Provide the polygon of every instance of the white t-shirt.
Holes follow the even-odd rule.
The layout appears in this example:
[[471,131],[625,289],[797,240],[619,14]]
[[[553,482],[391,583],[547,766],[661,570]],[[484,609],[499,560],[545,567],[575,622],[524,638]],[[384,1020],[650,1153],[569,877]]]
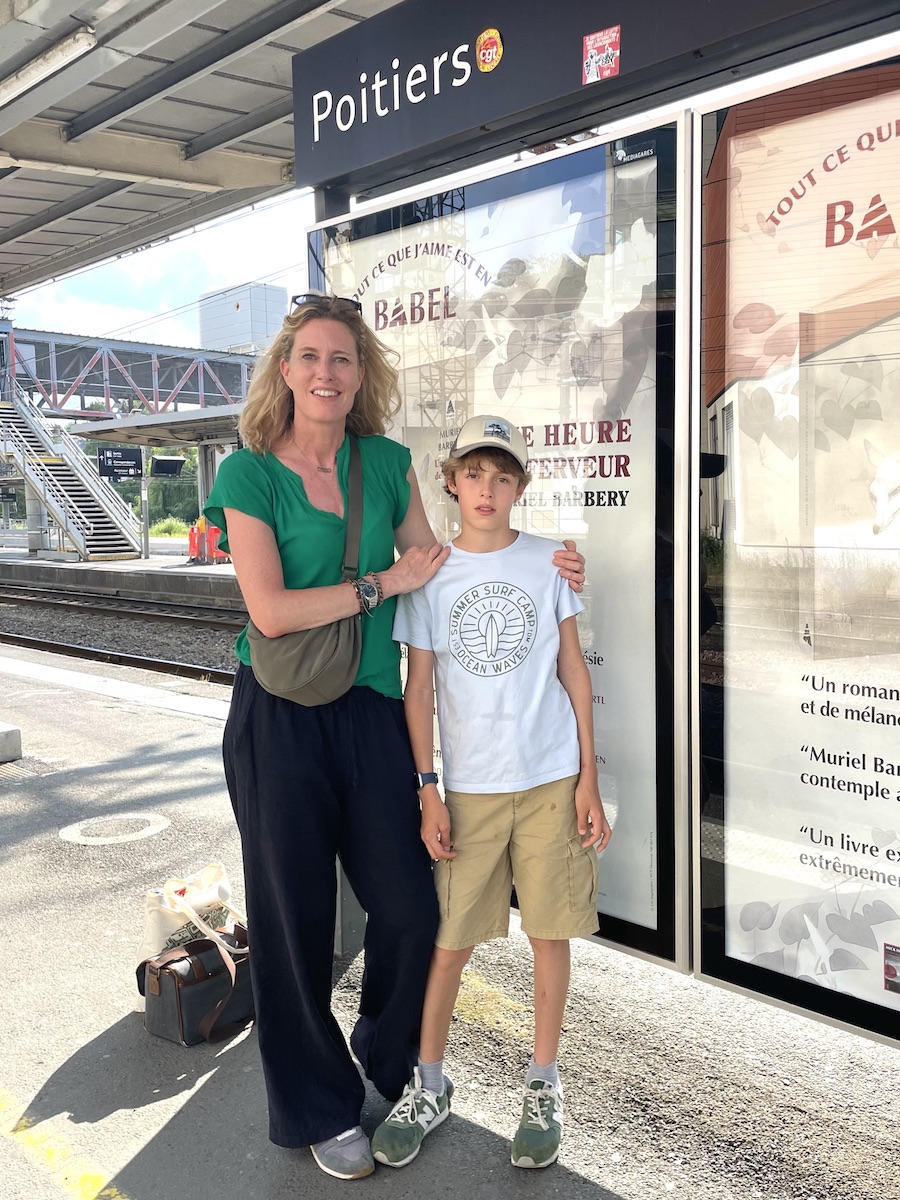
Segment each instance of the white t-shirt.
[[553,553],[562,545],[520,531],[514,543],[498,552],[468,553],[452,545],[450,556],[431,581],[415,592],[399,596],[393,631],[394,640],[434,653],[436,694],[445,786],[455,791],[482,793],[514,792],[579,773],[580,758],[575,717],[569,698],[557,677],[560,622],[584,608],[552,562]]

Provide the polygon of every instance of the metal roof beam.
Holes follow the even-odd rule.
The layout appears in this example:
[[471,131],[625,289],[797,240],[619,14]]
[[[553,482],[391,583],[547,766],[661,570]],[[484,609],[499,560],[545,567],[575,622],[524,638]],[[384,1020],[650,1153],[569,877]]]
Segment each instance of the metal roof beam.
[[128,182],[108,181],[75,195],[69,199],[0,231],[0,245],[6,244],[37,230],[51,225],[56,222],[83,210],[113,195],[128,189],[132,185]]
[[[64,67],[11,103],[0,108],[0,134],[66,100],[78,90],[100,78],[157,42],[198,19],[220,4],[220,0],[164,0],[156,3],[146,3],[135,13],[135,5],[106,4],[95,21],[98,48],[77,61]],[[9,0],[0,0],[1,5]]]
[[196,191],[269,187],[280,189],[291,177],[290,165],[279,159],[225,150],[204,157],[202,164],[183,160],[178,142],[107,131],[97,134],[84,146],[67,143],[60,136],[60,126],[55,122],[33,120],[5,135],[0,150],[0,167],[19,167],[156,184]]
[[143,0],[135,13],[135,5],[130,5],[94,22],[99,43],[110,46],[130,56],[134,56],[198,20],[219,6],[223,0]]
[[124,253],[144,248],[171,235],[220,216],[228,214],[290,189],[293,185],[285,184],[278,188],[249,189],[241,193],[223,192],[207,196],[194,196],[180,207],[174,206],[159,214],[124,227],[114,236],[104,235],[80,242],[78,246],[30,262],[20,270],[12,270],[0,277],[0,297],[12,295],[22,290],[67,274],[86,266],[92,266]]
[[264,45],[275,37],[338,7],[347,0],[281,0],[259,16],[220,36],[198,50],[178,60],[95,106],[74,119],[64,130],[64,137],[72,142],[105,128],[124,117],[171,94],[188,81],[207,75],[253,49]]
[[224,148],[254,133],[258,133],[281,123],[293,115],[293,96],[289,94],[282,98],[222,125],[205,134],[199,136],[184,146],[182,153],[185,160],[196,159],[214,150]]
[[68,99],[75,91],[129,60],[129,56],[105,47],[99,47],[77,61],[57,72],[21,96],[0,107],[0,135],[4,134],[55,105]]

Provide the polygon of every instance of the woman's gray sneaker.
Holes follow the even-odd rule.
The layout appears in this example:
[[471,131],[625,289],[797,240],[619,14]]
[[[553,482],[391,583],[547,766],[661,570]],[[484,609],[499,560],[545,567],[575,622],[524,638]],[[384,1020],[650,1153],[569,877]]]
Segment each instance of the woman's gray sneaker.
[[331,1138],[309,1147],[317,1164],[326,1173],[336,1178],[349,1180],[363,1178],[374,1172],[375,1166],[369,1141],[361,1127],[357,1126]]

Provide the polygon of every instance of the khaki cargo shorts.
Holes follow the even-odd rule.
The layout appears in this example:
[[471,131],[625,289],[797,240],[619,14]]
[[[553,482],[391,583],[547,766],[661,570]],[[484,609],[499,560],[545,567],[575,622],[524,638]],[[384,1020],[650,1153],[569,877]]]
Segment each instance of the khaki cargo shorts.
[[595,934],[599,925],[597,913],[598,863],[594,848],[583,849],[577,827],[574,800],[576,775],[520,792],[493,794],[445,792],[456,859],[436,861],[433,873],[442,917],[435,944],[446,949],[462,949],[508,934],[511,888],[515,885],[523,931],[534,938],[564,939]]

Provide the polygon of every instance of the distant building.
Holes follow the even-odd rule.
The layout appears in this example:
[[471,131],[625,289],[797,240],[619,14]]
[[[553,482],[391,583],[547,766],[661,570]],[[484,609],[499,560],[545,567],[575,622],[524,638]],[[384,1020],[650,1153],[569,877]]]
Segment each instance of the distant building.
[[252,355],[264,349],[280,328],[288,306],[288,294],[286,288],[254,283],[204,294],[200,298],[200,338],[202,348]]

